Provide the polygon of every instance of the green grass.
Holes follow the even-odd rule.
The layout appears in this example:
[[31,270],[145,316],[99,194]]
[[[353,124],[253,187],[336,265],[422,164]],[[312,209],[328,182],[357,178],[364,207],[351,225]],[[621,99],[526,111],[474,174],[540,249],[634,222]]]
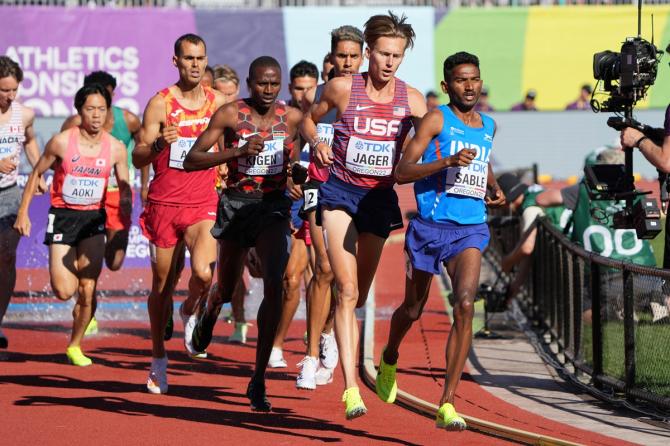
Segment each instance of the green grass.
[[[636,383],[638,387],[663,396],[670,396],[670,324],[638,324],[636,328]],[[603,329],[603,371],[607,375],[623,380],[624,376],[624,333],[623,322],[605,322]],[[591,324],[584,324],[582,348],[584,361],[592,365],[592,351]]]
[[662,217],[661,222],[661,226],[662,230],[655,238],[650,241],[654,254],[656,261],[657,267],[661,268],[663,265],[664,241],[665,235],[665,217]]

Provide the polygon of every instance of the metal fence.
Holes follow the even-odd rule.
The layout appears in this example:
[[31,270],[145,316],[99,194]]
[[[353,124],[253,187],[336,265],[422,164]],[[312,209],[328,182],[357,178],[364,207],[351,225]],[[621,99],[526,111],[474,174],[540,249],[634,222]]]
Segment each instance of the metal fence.
[[[0,0],[0,6],[28,6],[95,7],[125,8],[130,7],[157,7],[211,9],[228,8],[279,8],[287,6],[383,6],[396,7],[429,6],[441,8],[474,7],[501,7],[563,5],[608,5],[637,4],[636,0]],[[646,0],[644,4],[669,4],[670,0]]]
[[[582,381],[588,382],[596,388],[623,395],[629,401],[643,401],[665,409],[670,409],[670,270],[644,267],[630,263],[612,260],[587,251],[570,241],[545,218],[537,221],[538,229],[529,285],[520,302],[526,314],[535,324],[545,345],[563,365]],[[499,238],[492,245],[493,249],[504,251],[513,248],[514,228],[509,228],[507,240]]]

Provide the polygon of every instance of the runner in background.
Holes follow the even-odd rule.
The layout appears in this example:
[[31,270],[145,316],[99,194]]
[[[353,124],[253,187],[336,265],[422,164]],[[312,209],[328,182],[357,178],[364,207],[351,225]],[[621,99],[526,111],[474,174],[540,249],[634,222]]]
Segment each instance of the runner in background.
[[205,67],[205,71],[202,77],[201,84],[204,87],[208,87],[213,88],[214,86],[215,74],[213,68],[208,65]]
[[[303,121],[303,134],[314,148],[316,161],[319,167],[330,166],[330,177],[320,188],[318,198],[317,221],[321,217],[330,262],[337,286],[337,306],[335,312],[335,328],[345,386],[343,397],[346,419],[352,419],[364,415],[367,410],[360,396],[356,378],[356,362],[358,342],[358,325],[354,309],[365,304],[385,242],[391,231],[403,226],[397,195],[393,189],[394,179],[393,174],[414,118],[417,122],[426,112],[426,104],[422,94],[394,76],[402,61],[407,48],[413,45],[415,33],[404,17],[400,18],[391,13],[370,17],[365,26],[366,55],[369,60],[369,72],[333,79],[327,83],[321,99]],[[334,125],[335,132],[332,148],[319,137],[316,124],[331,110],[336,110],[339,118]],[[374,151],[383,146],[383,153]]]
[[[293,200],[291,210],[292,241],[290,255],[284,276],[284,294],[281,319],[278,327],[268,365],[273,368],[285,368],[287,364],[283,357],[282,346],[291,322],[294,317],[300,301],[300,293],[303,282],[308,285],[312,276],[312,269],[310,261],[313,257],[309,251],[311,244],[309,229],[309,222],[300,217],[300,210],[304,202],[301,185],[295,185],[290,177],[287,186],[287,195]],[[316,87],[319,75],[317,67],[312,63],[302,60],[293,66],[290,71],[290,82],[288,86],[291,96],[290,105],[300,110],[305,94]],[[306,172],[309,165],[309,145],[302,146],[295,144],[293,151],[292,158],[302,166]]]
[[[290,155],[302,115],[299,110],[287,106],[277,100],[281,85],[281,67],[273,57],[263,56],[251,62],[247,83],[251,97],[227,104],[216,112],[208,128],[198,139],[186,158],[185,167],[192,170],[207,169],[225,162],[229,163],[230,173],[227,187],[219,202],[217,222],[211,233],[220,240],[218,272],[219,293],[211,293],[207,305],[202,307],[192,335],[194,349],[203,350],[211,343],[213,330],[223,303],[230,301],[235,288],[242,275],[244,260],[250,247],[255,247],[263,274],[263,298],[257,315],[258,339],[254,372],[247,389],[252,411],[271,411],[271,406],[266,396],[265,373],[281,314],[282,302],[282,281],[290,251],[290,212],[291,200],[285,195]],[[218,141],[223,151],[208,153],[207,148]]]
[[155,176],[150,184],[146,206],[140,218],[140,224],[150,243],[152,272],[152,285],[148,300],[152,342],[152,361],[147,383],[148,392],[159,394],[166,393],[168,388],[166,369],[167,359],[164,343],[167,321],[172,319],[172,296],[179,278],[179,265],[183,258],[184,246],[190,251],[191,275],[188,286],[188,297],[181,305],[179,310],[185,329],[184,345],[191,356],[202,357],[206,353],[192,349],[189,326],[195,325],[195,313],[198,302],[206,297],[211,284],[216,258],[216,243],[210,234],[216,215],[216,203],[218,198],[215,187],[215,170],[211,169],[195,172],[184,172],[183,161],[191,146],[207,126],[216,109],[225,103],[220,92],[201,85],[207,62],[205,42],[198,35],[186,34],[177,39],[174,45],[173,63],[178,70],[179,78],[176,84],[162,90],[149,101],[144,114],[140,141],[133,151],[133,164],[139,168],[152,164]]
[[486,206],[502,206],[506,200],[496,181],[489,161],[496,128],[493,119],[474,110],[482,88],[478,58],[472,54],[460,52],[446,58],[443,69],[444,79],[441,83],[443,92],[449,95],[450,104],[440,106],[426,115],[399,162],[395,175],[399,183],[416,182],[414,187],[418,212],[408,226],[405,241],[405,251],[407,258],[405,300],[392,316],[388,342],[380,357],[380,365],[376,380],[376,391],[381,400],[390,403],[394,402],[397,392],[396,371],[399,347],[406,333],[420,317],[428,297],[433,276],[440,273],[441,264],[446,267],[454,290],[453,322],[446,347],[446,370],[444,390],[440,400],[436,420],[436,427],[459,431],[466,428],[465,422],[456,412],[454,406],[456,391],[471,345],[474,309],[473,305],[479,283],[482,253],[489,241]]
[[[7,56],[0,56],[0,272],[0,327],[12,296],[14,292],[16,280],[16,252],[21,235],[13,228],[21,200],[21,191],[17,184],[21,151],[25,149],[25,154],[31,166],[35,166],[40,156],[33,126],[35,115],[33,110],[16,101],[19,86],[23,79],[23,73],[19,65]],[[0,348],[8,348],[8,340],[0,328]],[[44,181],[41,177],[35,193],[41,194],[47,189]]]
[[76,294],[77,299],[73,312],[74,321],[69,344],[66,351],[67,358],[73,365],[88,366],[93,362],[81,352],[80,343],[96,307],[96,285],[102,266],[104,251],[105,215],[104,204],[109,174],[114,170],[121,197],[120,202],[121,214],[125,219],[131,212],[131,194],[128,175],[127,154],[124,144],[111,136],[103,127],[111,104],[111,96],[105,88],[97,84],[83,86],[75,96],[75,107],[81,117],[81,125],[57,134],[49,141],[28,180],[14,226],[22,236],[30,236],[31,226],[28,210],[38,183],[46,170],[54,168],[54,175],[51,190],[51,201],[45,238],[45,243],[49,248],[49,270],[52,288],[57,298],[67,301]]
[[[303,187],[307,202],[302,208],[309,222],[310,237],[315,255],[314,275],[307,290],[307,318],[308,336],[306,356],[301,362],[302,366],[296,381],[296,388],[312,390],[318,385],[324,385],[331,382],[338,359],[338,350],[333,332],[334,304],[331,298],[331,286],[333,282],[333,275],[325,245],[322,227],[316,224],[316,211],[318,192],[321,184],[328,180],[329,174],[328,168],[318,168],[313,158],[314,154],[313,149],[310,153],[310,163],[308,169],[309,181]],[[363,61],[363,50],[364,40],[363,33],[356,27],[345,25],[331,31],[331,56],[335,77],[346,77],[358,73]],[[333,109],[321,118],[317,126],[317,136],[331,146],[334,132],[333,125],[337,118],[337,110]],[[313,103],[319,103],[326,84],[323,84],[305,94],[303,107],[306,116]]]
[[322,64],[321,79],[323,83],[328,82],[331,71],[334,67],[332,60],[332,53],[327,53],[324,57]]

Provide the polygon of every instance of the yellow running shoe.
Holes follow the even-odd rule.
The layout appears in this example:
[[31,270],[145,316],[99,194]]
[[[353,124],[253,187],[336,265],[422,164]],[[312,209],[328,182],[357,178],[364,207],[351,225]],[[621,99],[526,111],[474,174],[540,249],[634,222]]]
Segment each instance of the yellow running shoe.
[[365,415],[367,413],[367,409],[363,402],[362,398],[360,397],[359,388],[357,387],[352,387],[345,390],[342,397],[342,401],[345,402],[345,415],[347,420],[351,420],[358,417]]
[[384,352],[382,352],[375,384],[376,392],[381,400],[387,403],[392,403],[396,400],[398,386],[397,388],[396,374],[397,364],[391,365],[385,363],[384,358]]
[[84,336],[88,336],[98,334],[98,325],[97,321],[95,317],[92,317],[85,331]]
[[464,419],[458,415],[453,405],[449,403],[444,403],[439,409],[436,416],[436,427],[450,431],[462,431],[466,429],[467,425]]
[[70,363],[74,365],[83,367],[88,366],[92,364],[92,360],[84,355],[79,347],[68,347],[66,351],[66,355]]

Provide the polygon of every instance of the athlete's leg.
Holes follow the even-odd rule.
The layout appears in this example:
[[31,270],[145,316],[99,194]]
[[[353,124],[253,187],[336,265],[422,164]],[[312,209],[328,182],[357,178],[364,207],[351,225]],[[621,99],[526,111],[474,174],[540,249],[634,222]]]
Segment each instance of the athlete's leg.
[[335,330],[340,356],[340,360],[345,382],[345,389],[357,387],[356,374],[356,345],[358,330],[355,311],[359,296],[358,281],[358,272],[356,254],[356,246],[358,238],[358,233],[349,214],[341,210],[324,210],[322,215],[324,233],[328,250],[328,255],[333,272],[337,288],[337,303],[335,313]]
[[196,311],[197,304],[202,299],[206,299],[211,285],[215,265],[217,249],[216,241],[212,236],[210,231],[214,224],[213,220],[203,220],[187,228],[184,233],[184,241],[186,246],[191,254],[190,262],[191,264],[191,277],[189,281],[189,294],[183,305],[184,314],[191,315]]
[[358,279],[359,295],[356,307],[361,308],[365,303],[377,269],[386,239],[373,234],[365,232],[360,234],[358,238],[357,251]]
[[242,276],[244,265],[244,259],[247,253],[247,249],[236,243],[226,240],[219,240],[219,247],[218,274],[218,288],[216,293],[210,293],[207,304],[204,308],[205,312],[204,318],[215,321],[219,314],[224,303],[232,300],[239,282],[243,280]]
[[264,377],[281,314],[282,304],[282,281],[290,253],[291,245],[290,229],[288,220],[282,220],[271,224],[260,233],[256,241],[256,251],[260,260],[263,274],[264,294],[257,316],[258,336],[255,370],[252,378],[253,382],[264,382]]
[[481,251],[475,248],[468,248],[447,262],[447,270],[454,288],[455,304],[453,311],[454,318],[447,345],[446,354],[446,384],[440,400],[440,406],[446,402],[453,404],[457,387],[470,349],[472,336],[472,322],[474,314],[474,299],[477,291],[481,266]]
[[315,255],[315,265],[314,274],[307,290],[307,298],[309,301],[307,317],[308,331],[308,356],[319,357],[319,346],[320,336],[330,312],[331,302],[331,284],[334,277],[330,264],[323,235],[322,227],[316,225],[316,213],[311,211],[308,215],[310,224],[310,233]]
[[283,280],[283,299],[280,322],[276,334],[274,338],[273,347],[281,349],[288,329],[295,315],[300,299],[300,289],[304,273],[308,265],[307,248],[303,239],[292,238],[291,250]]
[[406,278],[406,282],[405,297],[403,303],[397,308],[393,314],[389,331],[389,338],[384,353],[384,361],[388,364],[396,364],[398,357],[398,349],[404,337],[414,322],[419,319],[427,302],[433,274],[428,272],[418,270],[414,270]]
[[78,347],[86,329],[94,313],[97,304],[96,293],[97,281],[101,271],[103,262],[105,241],[103,233],[95,236],[84,239],[79,242],[76,248],[77,264],[77,272],[78,282],[77,287],[78,293],[77,300],[73,309],[73,326],[71,338],[68,347]]
[[242,278],[237,282],[231,301],[231,306],[232,314],[233,318],[236,323],[246,323],[244,304],[247,288],[242,274]]
[[10,227],[0,231],[0,271],[3,271],[0,275],[0,325],[1,325],[11,298],[13,294],[16,282],[16,253],[20,237],[19,232]]
[[73,246],[62,244],[51,244],[49,247],[49,269],[51,285],[54,293],[57,298],[64,301],[68,300],[77,292],[78,284],[77,249]]
[[105,250],[105,263],[110,271],[116,271],[120,269],[124,261],[129,237],[129,231],[126,229],[119,230],[115,229],[107,229],[106,231],[107,239],[104,250]]
[[177,269],[180,258],[184,250],[182,241],[175,246],[167,248],[155,247],[155,255],[151,262],[152,272],[152,287],[148,299],[148,309],[150,322],[152,343],[152,358],[165,358],[164,339],[166,320],[169,314],[168,305],[172,305],[172,297],[178,278],[178,274]]

